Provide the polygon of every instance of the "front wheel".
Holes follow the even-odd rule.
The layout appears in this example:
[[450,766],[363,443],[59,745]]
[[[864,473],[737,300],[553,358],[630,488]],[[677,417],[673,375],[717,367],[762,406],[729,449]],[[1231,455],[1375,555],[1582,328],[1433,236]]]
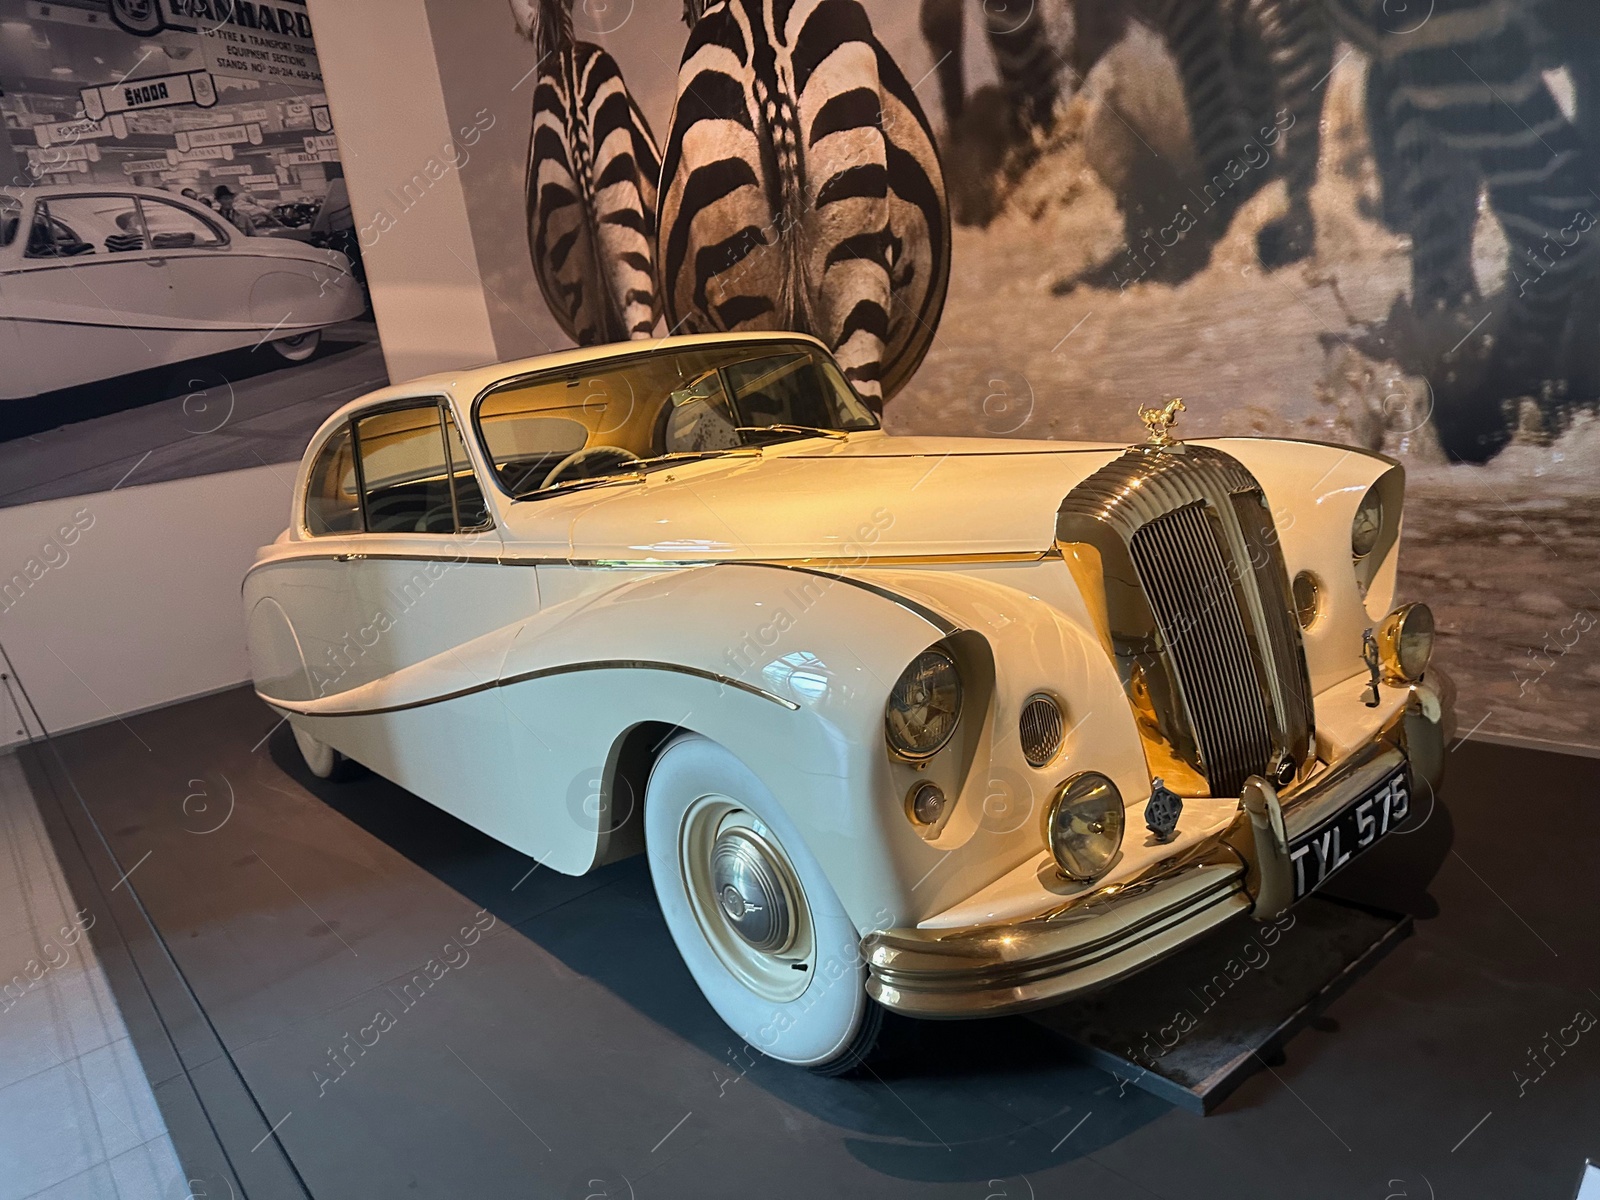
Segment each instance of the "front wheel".
[[749,1045],[778,1060],[828,1074],[843,1074],[865,1062],[881,1027],[882,1011],[865,993],[866,971],[854,925],[788,816],[757,777],[729,751],[702,736],[688,735],[674,742],[657,761],[649,781],[644,809],[646,849],[656,893],[672,938],[702,993],[726,1024]]
[[321,329],[315,329],[297,335],[273,340],[270,344],[277,353],[290,362],[302,362],[311,358],[320,346]]

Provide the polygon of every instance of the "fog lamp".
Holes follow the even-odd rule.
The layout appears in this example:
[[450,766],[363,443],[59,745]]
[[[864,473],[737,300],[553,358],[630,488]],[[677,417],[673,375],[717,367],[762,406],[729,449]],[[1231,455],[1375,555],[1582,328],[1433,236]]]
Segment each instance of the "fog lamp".
[[1124,805],[1119,790],[1109,778],[1094,772],[1085,772],[1068,779],[1056,791],[1047,810],[1046,833],[1051,851],[1062,873],[1073,881],[1088,882],[1103,874],[1118,854],[1124,831]]
[[1434,645],[1435,623],[1431,610],[1425,603],[1412,603],[1395,610],[1382,622],[1377,637],[1380,661],[1385,682],[1396,684],[1420,682],[1430,660]]

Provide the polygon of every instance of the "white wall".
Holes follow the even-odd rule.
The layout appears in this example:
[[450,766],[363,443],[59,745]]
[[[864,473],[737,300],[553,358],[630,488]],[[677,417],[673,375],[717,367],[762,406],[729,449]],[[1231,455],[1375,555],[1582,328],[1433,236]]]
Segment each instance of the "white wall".
[[[50,731],[60,732],[244,682],[249,679],[239,587],[258,547],[271,542],[287,524],[295,464],[281,464],[37,503],[0,511],[0,638]],[[0,688],[0,749],[21,740],[16,716]]]
[[469,123],[454,129],[447,115],[424,0],[386,0],[382,5],[341,0],[313,0],[310,6],[320,60],[390,378],[398,382],[424,374],[495,361],[498,357],[457,166],[484,134]]

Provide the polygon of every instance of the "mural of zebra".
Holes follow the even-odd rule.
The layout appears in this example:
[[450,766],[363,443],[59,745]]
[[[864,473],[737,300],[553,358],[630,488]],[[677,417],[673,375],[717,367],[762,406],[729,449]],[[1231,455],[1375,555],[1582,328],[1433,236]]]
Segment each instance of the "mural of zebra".
[[909,379],[931,344],[945,298],[950,259],[950,222],[941,166],[929,124],[904,75],[875,36],[865,11],[856,0],[720,0],[686,0],[685,17],[690,25],[663,162],[659,216],[662,292],[669,328],[696,332],[789,329],[812,333],[828,344],[864,400],[878,408]]
[[1544,75],[1553,54],[1578,61],[1580,120],[1593,120],[1592,99],[1584,85],[1593,62],[1595,34],[1577,38],[1564,53],[1537,20],[1563,7],[1550,1],[1540,7],[1497,0],[1436,0],[1425,21],[1396,19],[1380,0],[1324,0],[1339,31],[1369,57],[1368,119],[1383,188],[1385,221],[1412,238],[1413,308],[1423,314],[1449,311],[1478,296],[1471,253],[1480,187],[1510,249],[1502,318],[1489,347],[1485,379],[1438,405],[1434,424],[1448,453],[1463,460],[1483,461],[1509,441],[1512,426],[1502,404],[1506,397],[1564,391],[1574,375],[1592,371],[1592,343],[1594,316],[1585,300],[1598,272],[1594,228],[1600,221],[1596,149],[1562,110]]
[[1258,256],[1269,269],[1302,260],[1314,251],[1315,233],[1309,200],[1321,149],[1319,86],[1332,68],[1332,36],[1319,0],[1075,0],[1072,60],[1075,71],[1085,75],[1126,33],[1129,20],[1138,20],[1163,39],[1178,69],[1190,122],[1196,160],[1203,179],[1200,190],[1206,218],[1192,235],[1218,242],[1238,209],[1272,180],[1282,177],[1287,188],[1288,210],[1258,232]]
[[[995,59],[1002,90],[1022,129],[1041,128],[1049,122],[1060,93],[1060,70],[1063,65],[1049,39],[1044,14],[1037,0],[983,0],[980,6],[984,30]],[[920,11],[921,30],[935,58],[947,128],[955,126],[965,109],[965,0],[922,0]]]
[[551,314],[579,346],[650,337],[660,315],[655,242],[660,155],[646,120],[629,93],[616,61],[601,47],[574,39],[570,0],[510,0],[517,26],[538,54],[526,187],[528,240],[536,277]]
[[1309,196],[1316,180],[1322,145],[1321,121],[1325,84],[1333,68],[1333,36],[1328,22],[1312,0],[1234,0],[1233,23],[1244,98],[1257,100],[1252,116],[1257,128],[1281,128],[1283,136],[1275,154],[1276,170],[1266,177],[1281,177],[1286,185],[1287,211],[1267,223],[1257,234],[1257,252],[1262,264],[1272,269],[1305,259],[1315,251],[1315,226]]

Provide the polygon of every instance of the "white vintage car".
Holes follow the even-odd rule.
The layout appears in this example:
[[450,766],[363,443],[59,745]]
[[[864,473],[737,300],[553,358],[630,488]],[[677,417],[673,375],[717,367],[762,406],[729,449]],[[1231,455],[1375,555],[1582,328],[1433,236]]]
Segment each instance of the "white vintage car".
[[343,407],[315,435],[297,478],[290,529],[260,554],[242,587],[257,692],[288,720],[311,771],[331,777],[355,760],[558,871],[574,874],[643,850],[672,936],[708,1001],[742,1039],[780,1060],[835,1072],[859,1063],[887,1009],[928,1017],[973,1017],[1041,1006],[1128,974],[1237,917],[1275,917],[1404,820],[1440,777],[1447,705],[1428,667],[1433,627],[1425,605],[1394,606],[1403,469],[1375,453],[1305,442],[1253,439],[1172,442],[1158,413],[1151,441],[1137,445],[885,436],[819,342],[796,335],[741,335],[638,342],[435,376],[381,390]]
[[344,255],[284,240],[244,236],[211,209],[148,187],[42,186],[0,193],[0,362],[0,399],[16,399],[234,349],[267,344],[289,361],[303,361],[316,352],[323,327],[361,315],[366,303]]

